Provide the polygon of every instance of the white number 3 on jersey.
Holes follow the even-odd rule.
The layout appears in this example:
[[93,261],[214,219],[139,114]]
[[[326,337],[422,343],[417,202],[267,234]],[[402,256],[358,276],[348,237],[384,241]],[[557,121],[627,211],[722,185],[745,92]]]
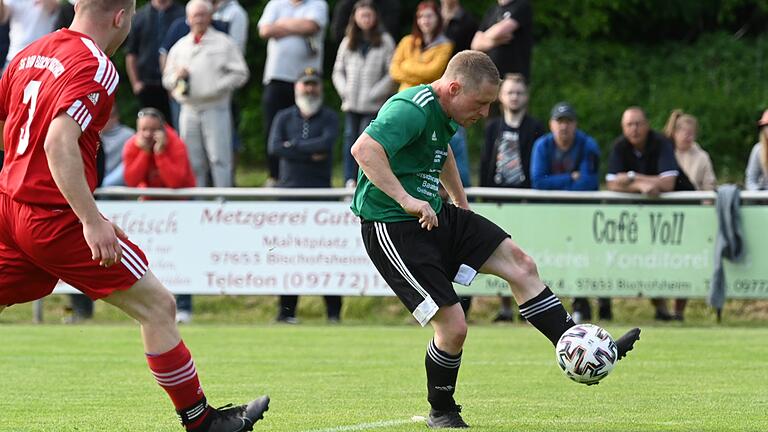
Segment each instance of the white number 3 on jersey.
[[24,90],[23,99],[23,103],[29,105],[28,112],[28,118],[25,127],[21,128],[20,133],[19,142],[17,150],[17,154],[23,154],[26,150],[29,144],[31,123],[36,109],[37,101],[41,85],[41,81],[30,81]]

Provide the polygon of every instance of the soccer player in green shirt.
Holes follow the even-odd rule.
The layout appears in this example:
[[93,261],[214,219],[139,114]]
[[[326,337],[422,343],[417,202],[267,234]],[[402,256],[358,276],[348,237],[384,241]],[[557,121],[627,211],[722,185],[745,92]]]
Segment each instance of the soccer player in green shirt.
[[[452,282],[469,285],[477,273],[495,274],[508,282],[522,315],[554,344],[574,323],[560,301],[540,279],[534,261],[521,250],[502,229],[483,217],[472,212],[462,186],[453,154],[448,143],[458,124],[467,127],[488,115],[490,105],[497,97],[500,80],[498,70],[488,56],[478,51],[462,51],[451,59],[443,76],[429,85],[416,86],[396,94],[382,107],[377,117],[358,139],[351,150],[361,169],[352,205],[353,212],[360,217],[363,240],[370,258],[387,283],[422,326],[431,323],[435,333],[427,348],[425,363],[427,372],[428,398],[431,408],[427,423],[432,428],[463,428],[467,426],[453,397],[467,329],[465,317]],[[635,328],[617,340],[618,358],[624,357],[639,337],[640,329]],[[443,204],[438,191],[440,181],[450,195],[453,205]]]

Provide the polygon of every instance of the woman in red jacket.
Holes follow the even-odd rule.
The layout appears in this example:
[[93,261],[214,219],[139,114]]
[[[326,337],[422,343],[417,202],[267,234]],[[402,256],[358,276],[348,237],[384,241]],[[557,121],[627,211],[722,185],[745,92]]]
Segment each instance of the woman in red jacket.
[[179,136],[166,122],[161,112],[153,108],[144,108],[138,113],[136,134],[127,141],[123,149],[123,158],[125,169],[124,177],[127,186],[144,188],[145,187],[174,188],[194,187],[196,183],[187,152],[186,146]]

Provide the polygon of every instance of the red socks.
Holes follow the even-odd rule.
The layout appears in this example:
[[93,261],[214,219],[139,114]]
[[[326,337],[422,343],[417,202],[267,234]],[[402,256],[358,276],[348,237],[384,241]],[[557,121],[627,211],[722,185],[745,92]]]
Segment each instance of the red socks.
[[181,340],[176,347],[167,352],[158,355],[146,354],[147,360],[151,371],[159,385],[165,390],[171,399],[183,423],[188,429],[192,429],[201,424],[207,415],[209,410],[207,402],[199,381],[194,362],[189,351]]

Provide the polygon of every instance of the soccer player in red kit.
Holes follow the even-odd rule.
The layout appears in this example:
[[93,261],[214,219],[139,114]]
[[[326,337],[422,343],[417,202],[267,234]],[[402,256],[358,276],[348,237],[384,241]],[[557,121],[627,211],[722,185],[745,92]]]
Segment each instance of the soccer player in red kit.
[[135,10],[135,0],[79,0],[71,28],[57,31],[33,43],[15,57],[0,80],[0,124],[5,155],[3,169],[0,173],[0,311],[9,305],[32,301],[50,294],[60,278],[94,299],[102,299],[121,309],[140,323],[148,364],[159,385],[168,393],[186,429],[191,431],[222,432],[250,431],[268,408],[269,398],[265,396],[244,405],[226,409],[214,409],[207,404],[190,352],[182,341],[175,323],[175,302],[173,296],[150,271],[145,255],[123,232],[100,214],[92,196],[96,183],[96,157],[99,133],[109,116],[118,82],[118,72],[107,56],[114,53],[127,36]]

